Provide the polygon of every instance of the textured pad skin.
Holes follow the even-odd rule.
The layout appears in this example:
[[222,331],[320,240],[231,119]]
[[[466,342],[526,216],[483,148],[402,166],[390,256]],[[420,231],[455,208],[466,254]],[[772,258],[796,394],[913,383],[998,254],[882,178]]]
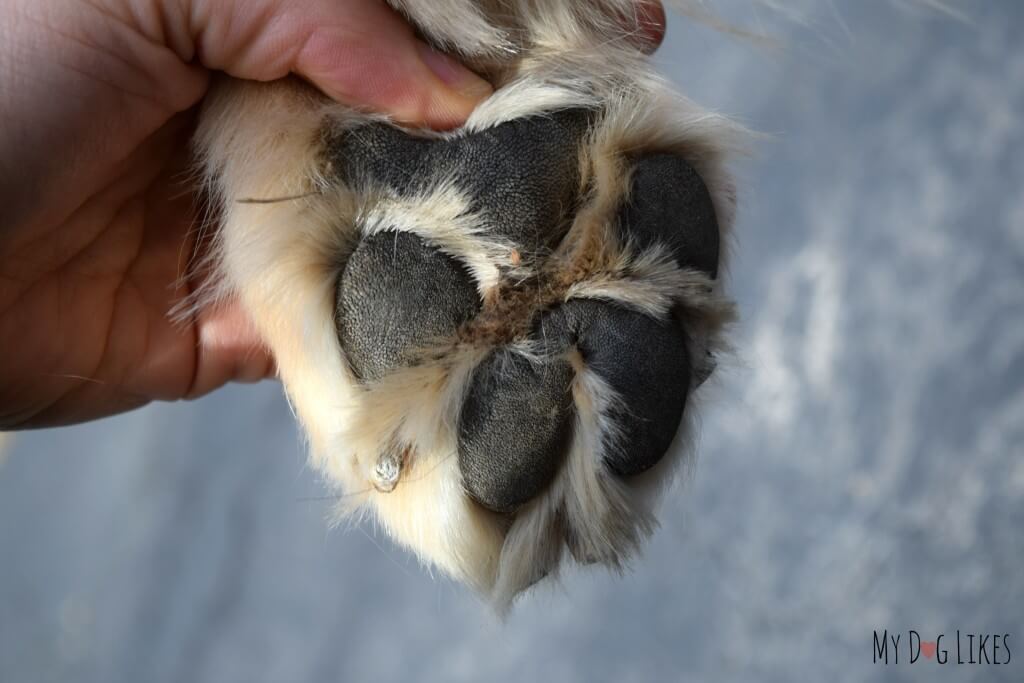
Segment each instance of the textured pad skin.
[[540,323],[541,335],[550,345],[575,346],[582,356],[584,364],[614,389],[620,400],[609,412],[619,434],[607,435],[605,465],[622,477],[638,474],[652,467],[664,456],[678,429],[686,401],[690,378],[690,364],[682,331],[672,322],[663,322],[604,301],[576,299],[569,301],[546,316]]
[[499,512],[511,512],[537,495],[549,484],[563,460],[572,429],[572,407],[570,389],[573,371],[566,360],[554,359],[535,364],[505,349],[493,353],[479,365],[474,374],[459,420],[459,464],[467,492],[484,507]]
[[713,279],[717,277],[719,259],[720,237],[712,199],[704,183],[694,169],[681,158],[667,154],[655,154],[639,158],[634,171],[630,199],[621,210],[619,220],[620,227],[626,237],[642,249],[659,243],[669,248],[682,268],[692,268],[705,273]]
[[379,182],[402,196],[426,189],[428,182],[439,178],[454,177],[457,185],[472,198],[471,208],[485,213],[494,234],[507,238],[530,254],[552,246],[564,235],[566,221],[577,201],[579,190],[579,149],[590,115],[583,110],[569,110],[542,117],[513,120],[489,129],[450,140],[413,137],[385,124],[370,125],[345,133],[331,146],[331,157],[342,179],[351,186],[359,188]]
[[416,361],[415,353],[422,348],[446,339],[463,323],[472,318],[481,307],[476,290],[468,270],[452,258],[426,245],[417,236],[404,232],[385,231],[363,239],[351,256],[339,280],[336,316],[339,338],[353,372],[362,381],[380,380],[391,370]]

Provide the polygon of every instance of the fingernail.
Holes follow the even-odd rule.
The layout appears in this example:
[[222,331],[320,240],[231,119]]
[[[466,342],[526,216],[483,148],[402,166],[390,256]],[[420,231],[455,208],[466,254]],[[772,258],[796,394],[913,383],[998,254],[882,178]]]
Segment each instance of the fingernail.
[[438,51],[423,42],[417,46],[422,60],[437,77],[448,86],[465,97],[476,101],[488,97],[493,91],[491,85],[449,55]]
[[645,41],[645,51],[652,54],[661,44],[664,38],[666,29],[666,15],[663,5],[657,1],[644,1],[639,4],[637,18],[641,35]]
[[659,0],[638,0],[634,6],[634,13],[628,16],[619,13],[620,24],[628,31],[628,40],[646,54],[651,54],[657,50],[664,38],[666,27],[666,17],[664,7]]

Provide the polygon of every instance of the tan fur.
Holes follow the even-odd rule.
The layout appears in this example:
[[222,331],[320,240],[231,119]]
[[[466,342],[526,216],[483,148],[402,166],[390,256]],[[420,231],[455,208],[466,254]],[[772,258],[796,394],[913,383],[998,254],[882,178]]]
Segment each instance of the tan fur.
[[[603,112],[580,161],[589,194],[547,272],[537,271],[513,246],[482,233],[465,197],[451,179],[440,177],[416,199],[393,197],[384,188],[358,196],[331,177],[322,149],[327,134],[375,119],[331,103],[295,81],[267,84],[220,82],[204,110],[196,145],[218,225],[209,263],[216,275],[191,305],[215,305],[222,297],[239,296],[275,357],[286,392],[309,438],[313,464],[347,494],[344,513],[368,504],[386,531],[426,561],[467,582],[501,608],[544,575],[556,573],[566,550],[579,561],[622,567],[654,528],[653,498],[684,459],[693,435],[688,414],[672,452],[652,471],[624,482],[601,469],[602,439],[614,426],[604,416],[617,397],[578,357],[571,357],[578,370],[572,389],[577,411],[576,434],[566,463],[546,492],[510,518],[483,510],[463,493],[456,452],[458,410],[473,368],[498,337],[529,358],[535,352],[512,322],[544,293],[546,305],[578,297],[609,299],[662,319],[679,303],[689,329],[692,359],[723,346],[722,331],[733,312],[717,281],[679,268],[659,249],[641,253],[615,240],[609,228],[615,209],[628,195],[629,175],[624,160],[641,152],[675,152],[690,161],[710,188],[723,235],[734,217],[734,191],[724,164],[740,131],[732,124],[671,93],[609,17],[609,11],[631,12],[632,2],[553,0],[394,0],[434,43],[460,52],[496,83],[496,93],[476,110],[463,130],[483,130],[506,120],[578,106],[600,107]],[[404,229],[468,264],[485,303],[501,313],[490,318],[495,337],[479,330],[422,351],[422,361],[367,389],[350,374],[334,325],[334,292],[339,269],[361,235],[383,227]],[[516,300],[500,283],[502,270],[536,283],[537,290]]]

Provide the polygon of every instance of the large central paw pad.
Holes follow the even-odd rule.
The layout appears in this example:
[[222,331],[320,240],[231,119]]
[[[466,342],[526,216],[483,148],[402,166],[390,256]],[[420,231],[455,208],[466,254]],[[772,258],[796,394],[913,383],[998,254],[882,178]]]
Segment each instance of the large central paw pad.
[[[620,485],[657,466],[676,441],[690,394],[710,372],[707,320],[700,303],[713,286],[719,270],[719,231],[713,201],[699,174],[680,154],[659,150],[610,152],[597,142],[600,112],[570,110],[449,137],[419,137],[385,124],[371,124],[333,134],[327,145],[330,167],[340,181],[362,199],[360,238],[342,262],[336,288],[336,325],[349,369],[373,405],[375,387],[416,369],[434,368],[441,382],[458,387],[422,398],[426,402],[454,395],[451,407],[438,410],[438,430],[449,434],[464,492],[477,505],[502,517],[505,531],[527,510],[545,509],[548,544],[553,534],[578,557],[616,562],[634,541],[629,520],[608,520],[609,515],[644,515],[623,506]],[[416,435],[395,427],[397,435],[382,435],[380,457],[393,457],[395,441],[403,444],[403,458],[423,457]],[[411,396],[409,412],[420,410]],[[607,497],[604,508],[592,500]]]

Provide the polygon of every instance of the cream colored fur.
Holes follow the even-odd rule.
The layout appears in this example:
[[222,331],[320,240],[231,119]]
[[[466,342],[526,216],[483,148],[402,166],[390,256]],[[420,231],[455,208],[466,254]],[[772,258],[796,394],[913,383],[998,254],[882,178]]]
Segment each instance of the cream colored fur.
[[[692,399],[671,453],[652,471],[625,481],[610,475],[600,466],[603,438],[614,426],[604,415],[618,396],[576,356],[570,358],[578,370],[572,389],[576,407],[576,434],[566,462],[549,489],[511,517],[483,510],[463,492],[456,453],[458,409],[474,366],[489,350],[473,344],[440,342],[430,361],[396,372],[369,389],[358,384],[349,369],[335,329],[335,285],[342,265],[361,235],[382,227],[404,229],[468,264],[482,297],[496,296],[500,268],[525,270],[512,245],[486,235],[455,180],[439,176],[418,198],[399,198],[384,188],[358,194],[333,179],[321,153],[326,131],[352,128],[373,118],[329,102],[296,81],[260,84],[223,80],[207,102],[196,142],[216,228],[206,268],[215,274],[191,305],[208,306],[237,295],[277,359],[280,376],[309,440],[312,464],[345,493],[343,512],[367,508],[392,537],[504,608],[519,592],[558,569],[564,556],[621,568],[655,527],[653,507],[657,492],[685,460],[692,440]],[[711,191],[723,235],[727,235],[734,216],[734,192],[725,165],[739,129],[672,93],[628,40],[613,13],[628,17],[634,6],[625,0],[392,0],[435,44],[460,54],[496,85],[496,93],[476,110],[463,130],[482,130],[507,120],[586,105],[603,112],[580,157],[581,171],[593,189],[556,257],[572,260],[574,250],[600,247],[599,265],[566,290],[564,297],[605,298],[661,318],[673,304],[683,303],[690,337],[692,359],[722,347],[722,331],[733,312],[718,283],[699,273],[681,270],[657,248],[642,254],[613,238],[609,223],[630,187],[625,155],[648,151],[679,153],[696,168]],[[515,347],[528,358],[538,352],[525,341]],[[711,368],[694,379],[693,391]]]

